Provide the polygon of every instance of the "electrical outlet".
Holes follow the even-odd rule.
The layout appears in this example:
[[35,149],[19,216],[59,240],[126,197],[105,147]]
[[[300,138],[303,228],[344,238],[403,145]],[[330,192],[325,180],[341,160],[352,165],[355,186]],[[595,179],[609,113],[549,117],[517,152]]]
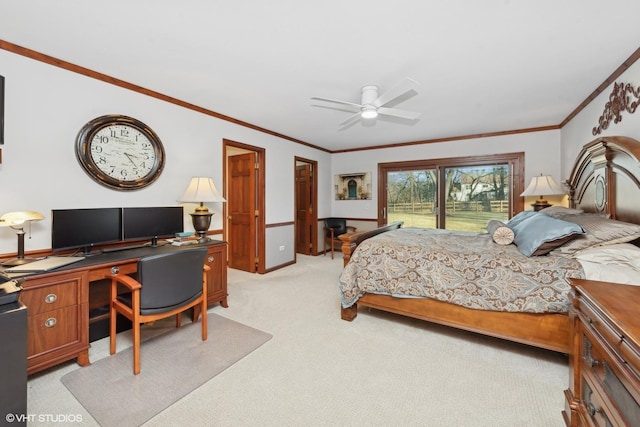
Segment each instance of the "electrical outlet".
[[279,248],[280,251],[284,251],[285,250],[285,246],[283,245],[282,244]]

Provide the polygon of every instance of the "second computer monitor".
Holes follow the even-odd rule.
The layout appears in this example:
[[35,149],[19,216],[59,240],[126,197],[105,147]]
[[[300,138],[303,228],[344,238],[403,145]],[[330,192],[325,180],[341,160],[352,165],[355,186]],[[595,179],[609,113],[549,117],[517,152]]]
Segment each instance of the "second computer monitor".
[[151,239],[151,245],[156,247],[158,238],[174,237],[176,233],[183,232],[184,226],[183,206],[176,207],[129,207],[123,208],[122,214],[123,226],[123,240],[134,240]]

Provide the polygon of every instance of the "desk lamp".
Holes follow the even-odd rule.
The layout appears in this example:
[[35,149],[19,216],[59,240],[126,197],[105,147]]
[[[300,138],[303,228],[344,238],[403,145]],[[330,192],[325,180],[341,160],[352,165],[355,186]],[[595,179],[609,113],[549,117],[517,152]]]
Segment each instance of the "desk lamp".
[[523,193],[519,196],[539,196],[535,203],[531,205],[536,212],[544,208],[551,206],[543,197],[547,195],[560,195],[566,193],[558,185],[550,175],[542,175],[533,177],[530,183]]
[[24,249],[24,238],[25,234],[24,227],[25,222],[31,223],[31,221],[39,221],[44,219],[43,215],[34,211],[20,211],[16,212],[12,212],[5,214],[0,217],[0,226],[8,226],[17,231],[18,241],[18,245],[17,258],[6,261],[1,264],[4,266],[15,266],[25,264],[36,260],[32,258],[25,258]]
[[206,177],[192,177],[192,178],[186,190],[182,196],[178,201],[182,202],[199,203],[199,205],[191,215],[194,229],[198,237],[198,242],[205,242],[211,239],[205,236],[210,224],[213,213],[209,211],[207,207],[202,203],[207,202],[226,202],[226,199],[219,194],[216,188],[212,178]]

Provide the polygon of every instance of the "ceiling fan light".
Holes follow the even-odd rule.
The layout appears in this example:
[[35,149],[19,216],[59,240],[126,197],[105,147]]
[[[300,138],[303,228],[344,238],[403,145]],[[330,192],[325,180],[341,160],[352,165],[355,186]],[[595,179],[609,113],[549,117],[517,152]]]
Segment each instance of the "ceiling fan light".
[[363,107],[361,114],[361,118],[367,119],[376,118],[378,114],[376,108],[371,106],[365,106],[367,107]]

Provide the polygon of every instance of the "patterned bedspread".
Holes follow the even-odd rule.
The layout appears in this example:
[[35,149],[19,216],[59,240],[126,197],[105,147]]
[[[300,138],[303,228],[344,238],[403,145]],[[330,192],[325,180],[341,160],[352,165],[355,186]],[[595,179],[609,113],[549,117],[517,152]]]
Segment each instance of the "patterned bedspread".
[[520,253],[515,245],[502,246],[494,243],[488,234],[432,229],[402,228],[380,234],[364,241],[356,249],[339,279],[339,285],[343,307],[350,307],[365,293],[387,294],[396,297],[427,297],[475,309],[498,311],[544,313],[551,312],[567,313],[569,305],[568,292],[570,288],[568,278],[574,277],[583,278],[584,274],[580,263],[576,259],[554,256],[526,257]]

